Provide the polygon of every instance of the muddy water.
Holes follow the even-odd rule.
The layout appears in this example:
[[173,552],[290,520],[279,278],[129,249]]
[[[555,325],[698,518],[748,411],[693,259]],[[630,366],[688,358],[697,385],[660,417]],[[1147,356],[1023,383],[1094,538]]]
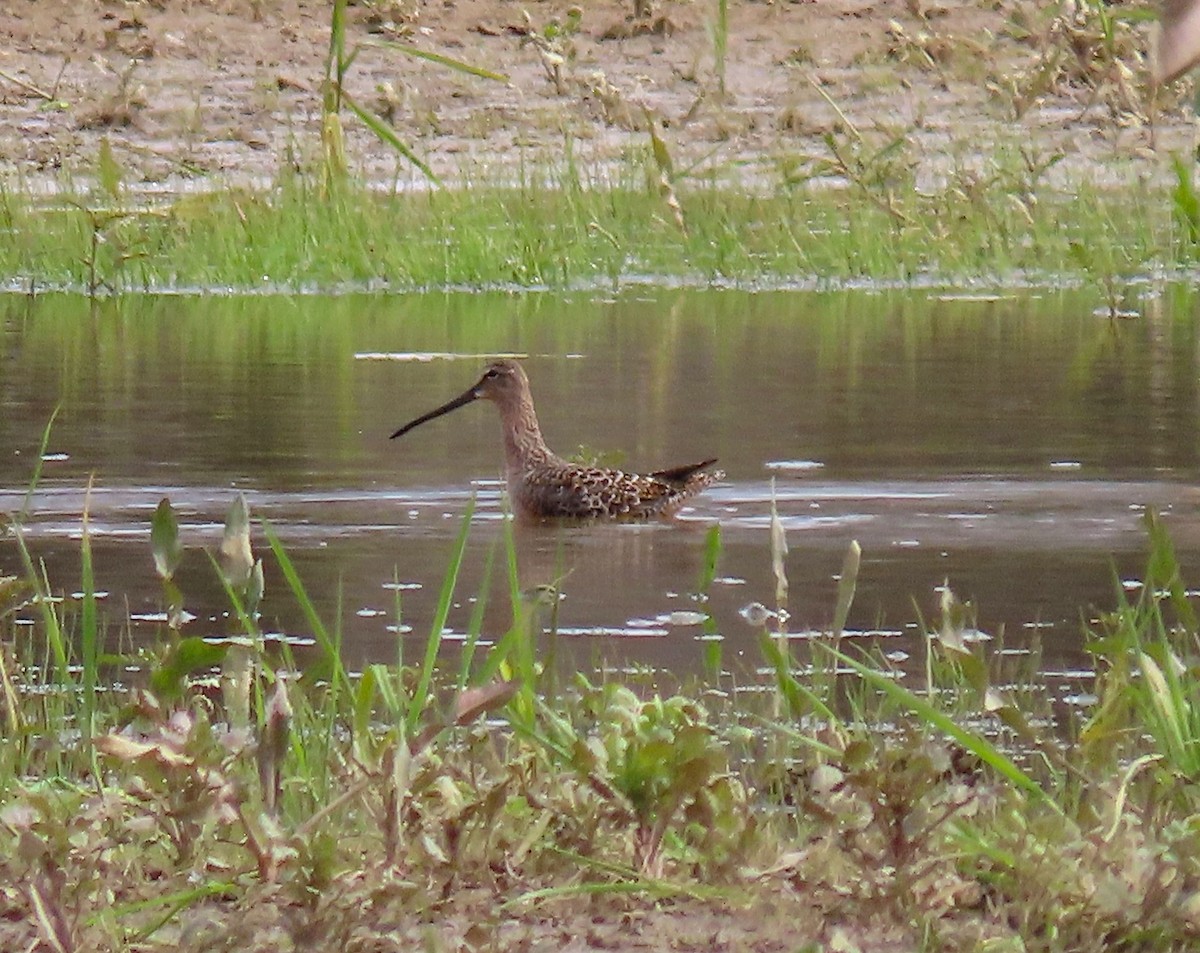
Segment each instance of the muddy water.
[[[153,637],[160,598],[148,545],[148,516],[163,495],[174,501],[189,550],[180,574],[195,635],[222,631],[223,600],[204,551],[218,542],[222,517],[237,490],[278,530],[327,621],[339,618],[351,661],[394,658],[399,638],[414,653],[426,635],[454,538],[472,494],[479,501],[448,629],[462,634],[483,595],[484,634],[499,635],[512,617],[503,565],[499,430],[492,407],[472,405],[390,443],[395,426],[459,393],[476,378],[484,353],[525,353],[548,442],[568,455],[582,445],[646,470],[718,455],[728,478],[671,524],[514,528],[522,587],[558,581],[559,650],[582,663],[643,664],[698,671],[717,643],[727,669],[757,665],[757,632],[742,612],[750,603],[774,604],[768,533],[771,492],[787,529],[790,630],[818,630],[830,622],[842,557],[851,539],[863,545],[863,562],[850,627],[880,639],[897,658],[917,653],[916,619],[935,617],[942,582],[977,604],[979,628],[1015,649],[1039,643],[1050,672],[1082,666],[1081,617],[1113,603],[1113,577],[1139,571],[1144,539],[1138,519],[1147,505],[1165,511],[1191,580],[1200,568],[1197,318],[1186,291],[1147,292],[1138,302],[1143,318],[1114,323],[1094,314],[1092,294],[1027,291],[986,298],[925,291],[820,293],[641,289],[620,293],[303,297],[142,297],[94,306],[69,296],[0,300],[0,513],[20,510],[45,421],[61,405],[26,529],[29,546],[64,592],[77,588],[80,520],[88,480],[97,575],[114,640],[133,615],[132,637]],[[302,638],[310,634],[268,555],[264,627]],[[723,553],[707,601],[715,626],[691,626],[709,526],[720,524]],[[19,567],[15,542],[0,537],[0,573]],[[409,634],[395,633],[396,593]],[[496,560],[491,582],[482,585],[490,552]]]

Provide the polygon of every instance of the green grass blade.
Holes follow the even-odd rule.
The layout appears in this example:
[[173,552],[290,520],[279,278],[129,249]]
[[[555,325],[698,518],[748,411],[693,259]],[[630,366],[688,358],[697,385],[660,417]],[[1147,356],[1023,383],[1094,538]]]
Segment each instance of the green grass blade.
[[828,646],[820,645],[822,650],[830,653],[839,662],[853,669],[867,683],[950,737],[977,756],[994,771],[1022,790],[1031,794],[1061,815],[1062,809],[1039,783],[1024,772],[1006,755],[987,740],[961,727],[949,716],[935,708],[931,703],[895,682],[895,680]]
[[1175,770],[1194,779],[1199,769],[1200,739],[1196,733],[1191,704],[1178,676],[1173,672],[1173,666],[1180,664],[1172,654],[1166,659],[1167,673],[1147,652],[1138,652],[1138,659],[1144,679],[1145,704],[1140,706],[1145,712],[1146,727],[1161,751],[1169,760]]
[[452,602],[453,596],[462,562],[475,508],[475,500],[473,496],[468,505],[452,550],[450,562],[446,571],[434,614],[417,685],[410,700],[405,725],[409,738],[415,734],[431,683],[444,628]]
[[495,540],[487,550],[479,593],[467,630],[465,642],[461,657],[459,674],[456,684],[456,691],[460,693],[468,684],[475,652],[481,632],[491,584],[495,553]]
[[1188,600],[1173,542],[1168,531],[1155,510],[1149,509],[1144,518],[1150,542],[1150,553],[1146,573],[1146,591],[1152,598],[1156,589],[1163,588],[1168,592],[1170,603],[1180,623],[1188,632],[1196,633],[1198,625],[1196,614]]
[[374,46],[394,50],[416,58],[423,59],[449,68],[456,71],[482,78],[504,83],[509,82],[509,76],[475,66],[453,58],[414,46],[390,40],[374,40],[366,45]]
[[715,524],[706,532],[702,571],[699,580],[698,592],[707,593],[716,578],[717,569],[722,546],[720,524]]
[[396,640],[396,665],[397,671],[402,670],[404,665],[403,610],[403,600],[398,568],[393,566],[393,605]]
[[835,714],[817,694],[799,682],[791,673],[791,656],[784,640],[763,632],[760,642],[761,651],[774,670],[776,690],[786,703],[789,715],[793,718],[800,718],[805,712],[805,702],[819,717],[834,725],[838,720]]
[[325,66],[325,81],[323,109],[327,113],[336,113],[340,108],[341,80],[344,74],[345,48],[345,27],[347,0],[334,0],[331,11],[330,30],[330,39]]
[[769,730],[783,735],[794,742],[811,748],[825,757],[832,759],[839,759],[844,755],[843,751],[819,740],[810,734],[761,716],[751,715],[750,720]]
[[18,521],[22,522],[27,519],[33,495],[39,482],[53,425],[62,405],[58,404],[52,412],[44,429],[36,458],[34,464],[34,470],[24,497],[21,509],[18,515]]
[[98,662],[100,650],[99,626],[89,524],[89,507],[92,484],[89,480],[82,522],[81,549],[81,586],[82,592],[80,645],[82,657],[83,701],[83,715],[81,727],[85,744],[90,744],[94,725],[98,676]]
[[56,668],[56,675],[67,687],[73,683],[68,665],[69,657],[66,647],[66,639],[51,599],[49,583],[44,571],[38,572],[18,524],[13,527],[18,549],[25,574],[34,590],[36,599],[45,629],[46,640]]
[[505,548],[505,566],[507,574],[510,603],[513,610],[512,624],[507,632],[488,653],[478,675],[480,684],[490,681],[513,656],[518,648],[521,635],[522,609],[523,603],[519,578],[515,541],[511,520],[505,520],[503,535]]
[[335,691],[347,699],[353,697],[353,688],[341,657],[340,648],[321,619],[294,566],[273,528],[267,521],[263,519],[262,528],[286,582],[303,613],[330,666],[331,680]]
[[412,149],[402,141],[389,124],[380,117],[362,107],[343,90],[340,95],[343,102],[379,139],[417,168],[434,184],[441,185],[440,179],[424,161],[420,159]]

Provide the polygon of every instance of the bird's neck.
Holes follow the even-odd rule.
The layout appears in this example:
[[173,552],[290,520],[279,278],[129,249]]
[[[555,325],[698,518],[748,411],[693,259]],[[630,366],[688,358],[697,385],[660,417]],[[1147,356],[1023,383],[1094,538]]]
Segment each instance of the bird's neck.
[[524,471],[550,459],[553,455],[544,442],[531,397],[523,396],[517,403],[500,407],[503,424],[507,470],[511,473]]

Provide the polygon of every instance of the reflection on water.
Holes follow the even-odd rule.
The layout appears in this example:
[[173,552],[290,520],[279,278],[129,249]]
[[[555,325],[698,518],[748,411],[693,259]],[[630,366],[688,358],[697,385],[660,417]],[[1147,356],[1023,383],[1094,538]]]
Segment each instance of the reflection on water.
[[[80,520],[88,478],[97,575],[113,620],[152,615],[162,607],[148,547],[148,519],[161,496],[173,499],[189,550],[179,574],[197,635],[221,630],[223,599],[202,548],[216,546],[224,513],[237,490],[277,529],[326,619],[341,605],[347,651],[353,661],[395,657],[396,638],[424,639],[461,517],[474,493],[478,509],[448,626],[460,638],[478,611],[487,635],[500,634],[511,620],[505,564],[499,429],[493,408],[473,405],[390,444],[395,426],[471,384],[481,363],[448,354],[524,353],[547,441],[567,455],[583,444],[643,471],[718,454],[728,481],[704,494],[673,524],[513,527],[521,587],[556,585],[561,649],[582,664],[603,660],[695,670],[718,637],[727,668],[756,666],[758,630],[744,609],[774,602],[768,538],[772,494],[789,538],[790,630],[810,633],[830,624],[843,554],[853,538],[864,548],[852,626],[900,657],[917,651],[916,620],[935,616],[941,584],[978,603],[980,628],[1016,652],[1040,639],[1048,668],[1080,666],[1080,610],[1113,604],[1113,565],[1126,575],[1139,571],[1144,507],[1165,510],[1185,567],[1196,564],[1197,326],[1184,292],[1148,302],[1146,318],[1114,325],[1095,317],[1087,296],[1028,294],[944,301],[929,293],[819,293],[641,290],[609,300],[590,295],[460,295],[219,299],[141,298],[90,306],[74,298],[6,299],[0,307],[0,513],[19,510],[43,427],[61,403],[28,529],[29,545],[62,589],[77,588]],[[278,574],[269,569],[264,627],[308,636]],[[701,595],[707,531],[720,523],[724,549],[715,583]],[[15,545],[0,539],[0,572],[17,569]]]

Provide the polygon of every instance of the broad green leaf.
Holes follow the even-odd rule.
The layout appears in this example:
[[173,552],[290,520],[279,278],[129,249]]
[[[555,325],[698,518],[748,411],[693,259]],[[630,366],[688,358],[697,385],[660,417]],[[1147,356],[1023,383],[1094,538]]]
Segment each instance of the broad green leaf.
[[236,589],[242,589],[248,584],[255,563],[251,548],[249,511],[244,495],[239,493],[232,504],[226,518],[223,537],[219,550],[219,559],[222,570],[231,586]]
[[265,585],[263,561],[260,557],[255,563],[248,580],[244,604],[245,612],[252,616],[257,612],[264,593]]
[[151,690],[162,700],[171,700],[179,697],[184,689],[186,678],[194,672],[210,669],[220,665],[228,649],[226,645],[208,643],[197,637],[183,638],[171,651],[163,661],[152,673],[150,679]]
[[844,559],[838,584],[837,600],[832,629],[833,638],[839,638],[843,632],[854,597],[861,561],[861,548],[857,540],[852,540]]
[[169,499],[164,497],[157,506],[151,521],[151,543],[156,572],[162,580],[171,580],[182,558],[182,547],[179,540],[178,523]]

